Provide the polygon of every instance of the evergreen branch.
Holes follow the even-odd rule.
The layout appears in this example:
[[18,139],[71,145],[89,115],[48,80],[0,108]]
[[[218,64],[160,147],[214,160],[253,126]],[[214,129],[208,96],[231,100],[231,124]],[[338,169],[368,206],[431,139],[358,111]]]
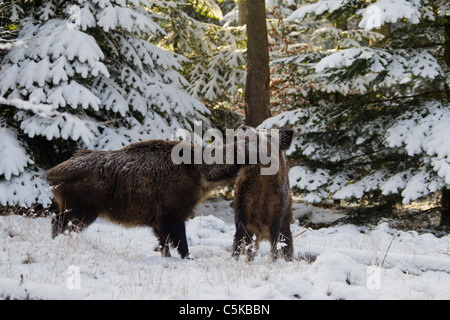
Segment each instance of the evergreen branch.
[[443,90],[438,90],[440,91],[435,91],[427,92],[419,94],[408,96],[399,96],[391,98],[374,100],[370,101],[367,101],[363,103],[365,105],[377,103],[389,102],[392,101],[406,99],[412,99],[423,96],[438,94],[443,94],[446,92]]

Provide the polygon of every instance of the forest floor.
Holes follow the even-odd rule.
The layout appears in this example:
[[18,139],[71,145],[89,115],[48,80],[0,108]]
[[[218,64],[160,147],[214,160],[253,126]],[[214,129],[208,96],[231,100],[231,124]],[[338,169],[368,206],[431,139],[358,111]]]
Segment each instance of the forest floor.
[[272,263],[269,242],[262,242],[257,257],[251,263],[243,256],[236,262],[229,253],[234,233],[234,215],[228,199],[209,199],[198,206],[197,215],[186,223],[189,248],[194,260],[182,260],[172,248],[173,258],[163,258],[156,250],[157,240],[150,228],[127,228],[99,219],[80,234],[61,235],[52,241],[50,217],[31,218],[18,215],[0,215],[0,299],[450,299],[450,235],[438,237],[428,232],[405,231],[393,228],[386,220],[370,227],[345,224],[312,229],[308,225],[327,225],[344,216],[340,211],[294,203],[294,215],[298,218],[291,228],[294,238],[294,258],[291,263],[280,259]]

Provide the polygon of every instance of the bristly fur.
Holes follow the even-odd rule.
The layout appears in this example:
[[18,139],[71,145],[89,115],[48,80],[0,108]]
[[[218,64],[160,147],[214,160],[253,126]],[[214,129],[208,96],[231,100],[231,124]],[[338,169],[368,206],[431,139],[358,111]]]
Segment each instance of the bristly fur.
[[281,255],[285,260],[291,261],[293,253],[293,245],[290,225],[293,219],[291,193],[289,183],[289,165],[284,150],[288,149],[292,141],[294,131],[288,128],[284,128],[279,131],[280,148],[278,154],[279,169],[275,175],[261,175],[260,165],[245,166],[240,172],[236,184],[234,205],[236,230],[232,251],[232,256],[238,259],[241,253],[246,253],[249,260],[253,260],[257,252],[259,239],[271,240],[271,251],[273,259],[277,259]]
[[[171,159],[172,147],[181,142],[175,141],[152,140],[133,144],[116,151],[97,151],[81,150],[70,159],[49,170],[46,178],[53,186],[52,191],[60,211],[53,220],[52,236],[54,237],[73,226],[80,230],[88,226],[99,216],[103,216],[112,221],[128,226],[151,226],[158,238],[163,256],[171,256],[168,245],[169,241],[177,248],[182,258],[186,258],[189,254],[185,229],[185,221],[192,213],[195,206],[215,187],[232,181],[237,175],[243,165],[231,164],[191,164],[174,164]],[[236,143],[223,148],[232,147],[236,150]]]

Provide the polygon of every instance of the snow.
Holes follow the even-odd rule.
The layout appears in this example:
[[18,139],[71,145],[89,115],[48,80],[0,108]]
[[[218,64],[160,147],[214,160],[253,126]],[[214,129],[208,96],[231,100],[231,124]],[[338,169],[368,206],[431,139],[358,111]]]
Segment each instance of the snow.
[[[406,183],[405,188],[402,193],[404,203],[408,203],[413,200],[437,190],[445,184],[449,184],[450,180],[450,146],[447,138],[450,133],[448,125],[450,119],[450,115],[448,109],[448,105],[443,105],[438,102],[430,102],[425,105],[422,110],[414,113],[408,112],[401,116],[392,127],[387,130],[386,137],[386,143],[391,147],[404,147],[409,156],[413,156],[419,154],[423,154],[425,164],[430,163],[432,167],[425,171],[422,169],[413,176],[409,174],[405,183],[399,181],[400,185]],[[434,171],[438,178],[431,179],[430,175]],[[383,192],[390,192],[387,190],[383,190]]]
[[[220,198],[206,201],[198,206],[196,217],[187,221],[187,236],[193,260],[182,260],[175,254],[173,258],[163,258],[155,250],[157,240],[150,228],[126,228],[100,219],[80,234],[62,235],[51,241],[50,232],[50,218],[28,218],[16,215],[0,216],[0,298],[27,299],[450,299],[450,235],[438,238],[430,234],[421,234],[390,229],[386,222],[372,228],[345,225],[314,230],[304,228],[295,223],[290,226],[294,237],[295,260],[289,263],[283,260],[271,261],[269,242],[262,242],[258,256],[250,263],[242,259],[235,261],[228,250],[231,246],[234,232],[234,216],[229,202]],[[309,209],[301,204],[294,204],[294,211]]]
[[131,33],[135,33],[139,35],[151,33],[152,34],[156,34],[158,33],[165,34],[158,24],[149,19],[146,14],[142,14],[138,11],[133,11],[120,6],[108,5],[95,16],[98,20],[97,25],[103,28],[106,33],[112,29],[122,28]]
[[[106,150],[117,149],[130,143],[150,139],[169,139],[176,128],[189,128],[192,121],[202,119],[209,124],[204,115],[211,113],[202,103],[185,92],[188,82],[179,72],[183,71],[187,58],[157,46],[157,37],[164,36],[162,17],[158,12],[146,10],[153,6],[174,8],[175,4],[156,3],[143,0],[124,1],[97,0],[93,1],[78,0],[76,5],[55,6],[56,1],[49,1],[41,7],[35,15],[27,11],[28,17],[14,22],[20,25],[18,38],[12,43],[0,47],[7,50],[1,63],[0,82],[0,103],[11,106],[7,121],[0,122],[0,168],[0,188],[7,190],[0,195],[1,204],[49,204],[46,180],[35,184],[24,181],[31,176],[43,175],[40,161],[32,162],[37,156],[32,154],[34,138],[40,136],[52,141],[58,139],[75,141],[77,148],[101,149]],[[237,57],[231,56],[232,61],[238,61]],[[38,190],[30,190],[32,184]],[[14,20],[17,14],[12,13]],[[18,5],[17,10],[23,11]]]
[[358,26],[368,31],[374,28],[378,28],[387,23],[394,23],[401,19],[408,19],[409,23],[418,24],[421,16],[419,9],[412,1],[402,0],[380,0],[363,9],[358,13],[362,15],[362,19]]
[[24,149],[20,144],[17,138],[17,134],[12,130],[8,128],[3,126],[3,121],[0,121],[0,175],[4,175],[6,180],[10,180],[12,175],[19,175],[29,163],[33,163],[33,161],[27,157],[26,151]]
[[324,185],[329,181],[330,177],[329,173],[322,169],[318,169],[314,174],[312,171],[307,168],[299,166],[295,166],[290,169],[289,176],[290,181],[292,186],[296,186],[302,189],[305,189],[311,191],[315,190]]
[[44,207],[51,206],[53,197],[50,191],[49,186],[45,179],[45,172],[41,170],[37,171],[24,169],[26,170],[19,176],[12,176],[10,180],[2,182],[0,185],[0,203],[3,207],[7,205],[12,206],[18,205],[24,207],[30,207],[36,204],[36,202],[41,203]]
[[341,7],[349,2],[349,0],[326,0],[322,1],[319,1],[315,3],[306,5],[303,6],[293,12],[292,15],[287,18],[286,21],[302,20],[308,15],[312,14],[319,15],[323,14],[324,12],[328,12],[332,13],[336,10],[339,10]]
[[429,180],[429,176],[424,170],[420,170],[419,172],[409,179],[407,183],[405,188],[402,193],[403,200],[402,201],[405,205],[416,199],[429,194],[428,186],[427,181]]
[[[376,28],[378,28],[387,23],[394,23],[401,19],[408,19],[409,22],[415,24],[419,23],[421,16],[418,5],[406,0],[377,0],[379,1],[369,3],[357,12],[357,16],[363,16],[358,26],[366,31]],[[348,0],[323,0],[311,4],[305,5],[294,11],[286,20],[287,21],[303,20],[306,17],[310,15],[317,15],[319,16],[327,12],[331,14],[336,11],[341,9],[351,1]]]
[[[403,113],[399,116],[391,119],[383,118],[369,123],[362,131],[373,132],[382,128],[384,146],[413,157],[420,157],[422,166],[408,169],[398,167],[398,171],[390,171],[385,169],[371,170],[361,177],[356,178],[352,172],[344,169],[334,173],[328,169],[316,168],[310,168],[303,164],[291,167],[289,175],[291,187],[299,189],[302,193],[304,201],[315,203],[328,198],[330,193],[333,199],[361,198],[369,192],[379,189],[383,195],[398,193],[402,195],[402,202],[406,204],[440,190],[446,186],[450,185],[450,146],[448,138],[450,134],[450,120],[449,105],[436,101],[423,102],[409,111]],[[258,128],[266,128],[292,126],[296,128],[296,136],[288,155],[297,149],[313,160],[337,162],[350,158],[349,151],[360,157],[353,149],[337,148],[329,155],[328,144],[322,145],[308,138],[308,134],[328,130],[323,127],[318,119],[318,112],[310,107],[306,109],[298,109],[281,113],[264,121]],[[316,65],[316,70],[322,71],[347,63],[346,60],[364,56],[374,60],[383,58],[381,51],[375,50],[348,49],[328,56]],[[354,139],[356,145],[365,145],[367,137],[365,134]],[[423,76],[433,71],[422,69]],[[402,61],[397,56],[394,61]]]

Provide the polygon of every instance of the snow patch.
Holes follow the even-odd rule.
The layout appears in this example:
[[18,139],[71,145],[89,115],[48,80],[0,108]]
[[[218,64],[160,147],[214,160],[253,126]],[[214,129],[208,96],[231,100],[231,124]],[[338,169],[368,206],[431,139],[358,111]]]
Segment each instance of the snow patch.
[[[100,219],[80,234],[61,235],[51,240],[51,223],[49,218],[27,218],[19,216],[0,216],[0,298],[37,299],[394,299],[450,299],[450,279],[449,236],[438,238],[430,234],[392,230],[385,222],[373,229],[346,225],[313,230],[304,228],[296,223],[291,225],[292,234],[300,236],[294,238],[295,259],[291,263],[281,260],[272,263],[269,242],[261,242],[259,252],[255,260],[249,263],[242,259],[235,261],[229,252],[234,234],[233,212],[229,201],[217,199],[203,202],[198,209],[198,216],[187,222],[187,233],[191,254],[196,260],[181,260],[178,256],[163,259],[154,249],[159,243],[150,228],[125,228]],[[70,270],[79,270],[79,288],[70,290],[68,286],[77,274]],[[374,275],[378,278],[372,283]]]

